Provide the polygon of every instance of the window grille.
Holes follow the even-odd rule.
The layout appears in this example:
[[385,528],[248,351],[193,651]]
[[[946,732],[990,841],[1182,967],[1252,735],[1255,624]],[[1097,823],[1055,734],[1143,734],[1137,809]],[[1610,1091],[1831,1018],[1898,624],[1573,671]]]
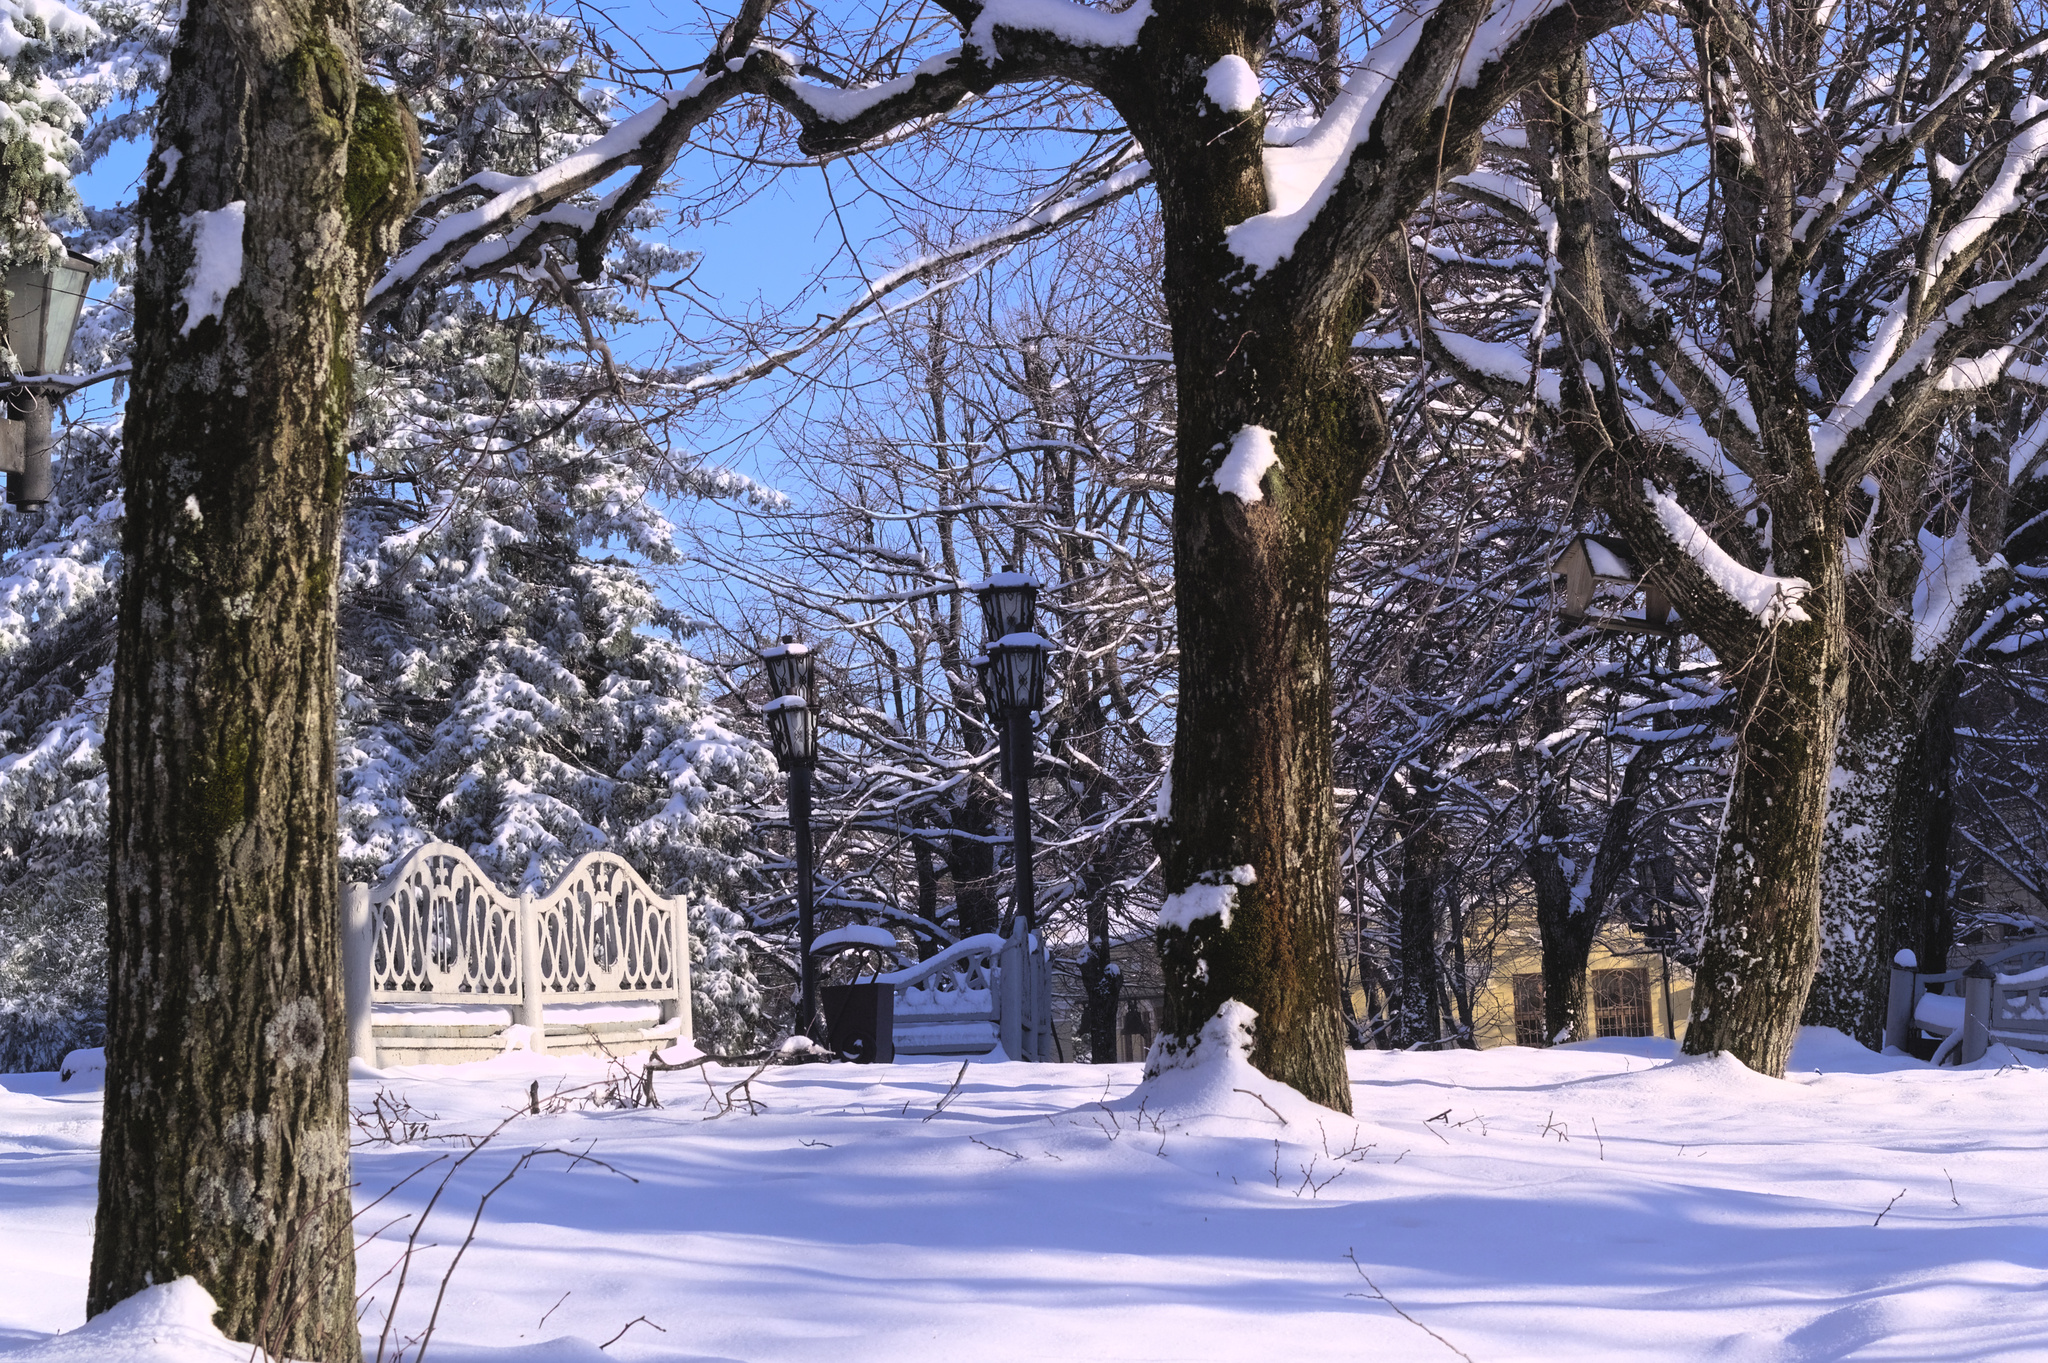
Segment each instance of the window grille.
[[1653,1035],[1648,974],[1643,967],[1595,971],[1592,976],[1596,1021],[1599,1034],[1604,1037],[1646,1037]]

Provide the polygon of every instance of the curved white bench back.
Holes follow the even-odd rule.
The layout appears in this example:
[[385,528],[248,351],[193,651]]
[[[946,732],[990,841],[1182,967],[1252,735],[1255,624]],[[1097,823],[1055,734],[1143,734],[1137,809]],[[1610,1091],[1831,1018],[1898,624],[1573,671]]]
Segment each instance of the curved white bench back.
[[419,1003],[538,1002],[524,998],[531,991],[563,1002],[688,997],[690,971],[683,902],[656,894],[629,864],[612,852],[585,853],[548,891],[534,896],[506,894],[462,849],[446,843],[428,843],[407,855],[389,878],[369,893],[374,938],[370,995],[377,1001]]

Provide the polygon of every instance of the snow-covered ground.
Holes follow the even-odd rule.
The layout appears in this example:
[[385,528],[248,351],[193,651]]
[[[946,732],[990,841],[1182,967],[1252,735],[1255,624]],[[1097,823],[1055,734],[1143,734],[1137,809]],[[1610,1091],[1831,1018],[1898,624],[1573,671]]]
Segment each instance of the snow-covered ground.
[[[1358,1120],[1328,1114],[1248,1072],[1201,1075],[1135,1105],[1136,1066],[974,1065],[942,1108],[958,1064],[779,1067],[752,1082],[763,1111],[716,1114],[702,1074],[663,1075],[660,1110],[584,1110],[519,1118],[462,1170],[435,1213],[399,1314],[398,1333],[417,1333],[482,1192],[533,1146],[586,1150],[618,1171],[541,1157],[496,1195],[450,1287],[428,1359],[621,1360],[1303,1360],[1744,1360],[2048,1358],[2048,1071],[1989,1061],[1960,1071],[1873,1056],[1832,1033],[1808,1032],[1786,1083],[1759,1078],[1727,1059],[1676,1059],[1668,1042],[1614,1040],[1551,1050],[1351,1055]],[[49,1338],[81,1326],[95,1177],[99,1097],[47,1076],[9,1076],[0,1095],[0,1358],[114,1358],[112,1337]],[[485,1131],[539,1093],[600,1077],[597,1061],[511,1057],[458,1068],[359,1072],[353,1098],[366,1107],[380,1090],[434,1116],[435,1131]],[[367,1199],[460,1143],[362,1146],[356,1170]],[[130,1337],[170,1336],[193,1304],[165,1290]],[[399,1257],[402,1225],[362,1252],[361,1283],[376,1281]],[[439,1169],[394,1194],[366,1224],[422,1208]],[[392,1288],[384,1277],[366,1313],[371,1356]],[[708,1073],[721,1099],[743,1070]],[[646,1316],[602,1355],[593,1347]]]

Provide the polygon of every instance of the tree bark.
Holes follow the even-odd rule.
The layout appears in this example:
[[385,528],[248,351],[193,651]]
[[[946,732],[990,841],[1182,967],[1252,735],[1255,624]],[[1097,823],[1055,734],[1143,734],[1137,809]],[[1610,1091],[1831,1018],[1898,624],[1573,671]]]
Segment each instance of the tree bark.
[[[1535,895],[1545,993],[1545,1041],[1592,1039],[1598,1035],[1597,1011],[1590,983],[1589,962],[1615,888],[1633,860],[1637,828],[1635,815],[1655,760],[1654,749],[1644,744],[1631,755],[1584,872],[1564,861],[1572,827],[1567,811],[1571,779],[1571,754],[1539,754],[1537,838],[1526,859]],[[1556,733],[1565,726],[1562,699],[1553,693],[1537,708],[1537,727],[1540,733]]]
[[[1871,687],[1853,687],[1837,748],[1823,864],[1822,953],[1803,1022],[1837,1028],[1875,1050],[1881,1047],[1890,963],[1899,948],[1910,948],[1926,970],[1943,971],[1953,936],[1953,914],[1948,895],[1948,843],[1952,822],[1949,784],[1953,758],[1953,670],[1945,667],[1939,673],[1936,692],[1922,697],[1870,696]],[[1926,718],[1918,717],[1916,700],[1925,703]]]
[[[1797,609],[1765,620],[1723,592],[1653,511],[1646,490],[1677,487],[1693,475],[1674,450],[1638,434],[1623,405],[1613,336],[1632,303],[1624,292],[1609,300],[1605,281],[1626,274],[1615,263],[1618,237],[1604,135],[1589,111],[1589,74],[1582,53],[1557,65],[1541,113],[1530,120],[1532,159],[1558,209],[1559,319],[1566,342],[1564,436],[1578,454],[1587,493],[1625,537],[1686,622],[1726,665],[1737,701],[1734,766],[1685,1048],[1690,1055],[1727,1051],[1757,1072],[1782,1077],[1819,954],[1821,846],[1838,721],[1847,680],[1839,511],[1814,463],[1795,366],[1767,362],[1792,348],[1783,336],[1743,336],[1744,379],[1764,431],[1758,443],[1775,455],[1770,522],[1772,571],[1807,584]],[[1733,201],[1725,209],[1730,222],[1755,222],[1759,189],[1747,164],[1719,175]],[[1729,278],[1754,278],[1753,241],[1729,238]],[[1716,151],[1717,165],[1737,158],[1724,142]]]
[[1441,966],[1436,942],[1440,923],[1439,905],[1449,848],[1437,818],[1441,786],[1418,768],[1410,769],[1416,787],[1412,793],[1395,786],[1387,796],[1401,836],[1396,872],[1395,914],[1398,931],[1398,990],[1391,1009],[1391,1044],[1396,1050],[1442,1040],[1442,1014],[1438,1006]]
[[[105,1123],[88,1313],[99,1313],[145,1286],[192,1274],[214,1297],[224,1332],[293,1358],[357,1360],[336,864],[334,609],[351,367],[364,292],[413,198],[418,141],[408,112],[364,81],[350,0],[295,7],[268,0],[192,0],[174,47],[142,209],[147,228],[137,290],[136,371],[126,425],[124,567],[109,737],[111,986]],[[201,250],[215,266],[239,254],[224,300],[209,308],[193,274]]]
[[994,845],[988,839],[995,827],[995,801],[984,789],[971,787],[961,804],[952,811],[952,826],[957,833],[968,835],[949,838],[945,861],[954,884],[958,932],[961,937],[997,932],[1000,918]]

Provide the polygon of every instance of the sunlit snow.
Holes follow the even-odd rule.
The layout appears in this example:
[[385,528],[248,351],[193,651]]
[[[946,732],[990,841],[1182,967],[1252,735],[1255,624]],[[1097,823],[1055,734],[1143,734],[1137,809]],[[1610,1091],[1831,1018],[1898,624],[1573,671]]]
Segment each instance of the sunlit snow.
[[[947,1100],[959,1063],[776,1067],[752,1083],[761,1111],[716,1114],[744,1068],[659,1076],[660,1108],[521,1116],[455,1179],[428,1228],[398,1328],[417,1333],[481,1193],[534,1146],[586,1147],[620,1172],[549,1158],[520,1173],[492,1202],[448,1292],[430,1359],[583,1359],[639,1315],[649,1318],[604,1352],[612,1360],[949,1360],[954,1359],[1445,1360],[1454,1356],[1394,1307],[1476,1360],[1969,1359],[2035,1356],[2048,1332],[2048,1300],[2038,1290],[2048,1214],[2038,1148],[2048,1077],[2001,1050],[1962,1070],[1876,1056],[1832,1032],[1806,1031],[1785,1081],[1759,1078],[1728,1058],[1680,1059],[1666,1040],[1595,1041],[1548,1051],[1350,1052],[1356,1119],[1319,1109],[1247,1068],[1138,1085],[1140,1066],[972,1064]],[[97,1168],[100,1097],[38,1074],[0,1079],[0,1357],[54,1358],[51,1335],[81,1327]],[[467,1066],[355,1072],[352,1100],[366,1107],[380,1091],[434,1115],[435,1132],[487,1131],[530,1099],[603,1077],[601,1061],[519,1056]],[[359,1145],[354,1170],[365,1202],[461,1142]],[[403,1253],[390,1231],[362,1250],[358,1282],[368,1286]],[[439,1172],[397,1191],[379,1215],[418,1215]],[[90,1357],[192,1363],[226,1352],[129,1353],[105,1340]],[[373,1342],[391,1294],[389,1279],[368,1291],[365,1320]],[[149,1310],[189,1324],[191,1300],[176,1297]]]

